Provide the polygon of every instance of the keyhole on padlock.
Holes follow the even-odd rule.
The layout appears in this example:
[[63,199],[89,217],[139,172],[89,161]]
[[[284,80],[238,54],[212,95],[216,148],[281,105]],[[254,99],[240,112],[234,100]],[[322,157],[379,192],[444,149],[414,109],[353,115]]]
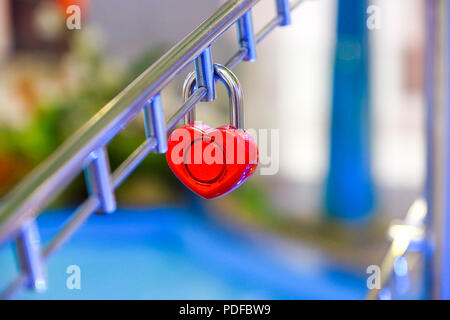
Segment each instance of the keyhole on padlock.
[[[196,139],[185,149],[185,165],[188,172],[195,180],[201,183],[211,184],[217,181],[223,173],[225,169],[225,157],[221,146],[216,143],[214,137],[208,137],[210,138],[203,137],[203,139]],[[214,161],[219,158],[223,161]],[[212,155],[212,160],[207,158]],[[209,150],[205,155],[205,149]]]

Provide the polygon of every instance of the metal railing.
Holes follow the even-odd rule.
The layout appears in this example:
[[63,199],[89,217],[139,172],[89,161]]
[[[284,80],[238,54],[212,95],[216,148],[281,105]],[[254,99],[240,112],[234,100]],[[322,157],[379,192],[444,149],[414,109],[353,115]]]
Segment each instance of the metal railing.
[[369,300],[375,300],[380,299],[381,290],[387,288],[388,283],[395,275],[395,264],[398,259],[405,256],[408,252],[415,251],[419,251],[424,254],[426,249],[427,243],[425,240],[425,225],[428,212],[428,207],[426,201],[423,199],[417,199],[410,207],[404,220],[394,220],[389,227],[387,235],[391,242],[389,248],[380,265],[380,274],[379,287],[370,290],[366,298]]
[[[21,272],[14,282],[5,291],[2,298],[9,298],[20,288],[26,285],[40,291],[46,289],[45,261],[96,211],[100,210],[107,214],[113,212],[116,207],[114,192],[152,150],[162,153],[166,152],[167,135],[199,101],[210,101],[214,99],[214,76],[211,72],[213,63],[210,48],[211,44],[233,24],[237,24],[240,49],[229,60],[225,66],[231,69],[242,61],[253,61],[256,57],[256,45],[278,26],[290,25],[290,12],[304,1],[298,0],[290,4],[288,0],[276,0],[277,11],[275,17],[257,33],[253,32],[251,9],[260,0],[232,0],[227,2],[197,28],[159,59],[105,106],[78,131],[62,145],[45,161],[15,187],[3,200],[0,215],[0,244],[9,239],[16,241]],[[89,193],[89,197],[76,209],[60,232],[53,238],[45,248],[41,249],[38,230],[35,220],[49,202],[53,199],[84,169]],[[143,109],[146,129],[146,139],[114,172],[110,172],[107,152],[105,147],[114,136],[123,129],[139,114]],[[190,62],[194,62],[198,86],[191,96],[175,114],[165,124],[160,93]]]
[[[381,289],[385,288],[391,279],[395,278],[394,261],[412,251],[418,253],[423,260],[423,270],[419,270],[423,277],[424,297],[436,299],[450,299],[450,277],[448,271],[450,267],[450,233],[448,232],[450,224],[450,187],[450,154],[449,150],[450,134],[450,101],[448,93],[450,88],[450,51],[448,47],[450,40],[450,25],[448,21],[450,14],[450,6],[447,0],[430,0],[425,2],[424,10],[426,36],[424,49],[425,53],[424,87],[425,103],[426,171],[424,194],[425,200],[418,200],[411,207],[406,218],[402,223],[391,226],[389,233],[392,239],[392,243],[381,265]],[[379,298],[380,290],[371,290],[366,298],[373,299]]]

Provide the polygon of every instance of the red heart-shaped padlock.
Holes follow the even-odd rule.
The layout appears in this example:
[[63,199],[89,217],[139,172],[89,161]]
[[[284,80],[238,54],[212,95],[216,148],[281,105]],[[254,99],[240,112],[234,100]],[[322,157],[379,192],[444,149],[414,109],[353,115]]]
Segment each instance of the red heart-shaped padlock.
[[227,194],[239,186],[253,174],[258,164],[258,150],[255,140],[245,131],[229,126],[220,127],[215,129],[205,125],[191,124],[180,127],[173,131],[168,140],[168,150],[166,154],[167,160],[170,167],[179,180],[195,193],[207,199],[212,199]]

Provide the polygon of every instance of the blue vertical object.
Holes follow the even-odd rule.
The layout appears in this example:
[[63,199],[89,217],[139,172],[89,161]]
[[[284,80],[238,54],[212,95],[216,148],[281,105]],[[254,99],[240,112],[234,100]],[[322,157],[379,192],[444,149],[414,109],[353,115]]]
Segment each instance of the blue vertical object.
[[[426,219],[426,226],[427,230],[435,230],[434,225],[438,222],[434,221],[437,213],[434,205],[436,190],[436,181],[435,177],[438,170],[434,164],[436,160],[434,155],[436,148],[434,134],[436,115],[435,87],[436,87],[435,67],[437,63],[436,54],[436,38],[437,30],[436,15],[438,8],[436,0],[430,0],[425,2],[425,29],[426,33],[425,40],[425,65],[424,74],[425,114],[426,158],[425,198],[427,203],[428,211]],[[438,289],[433,286],[440,281],[435,272],[436,269],[434,255],[436,254],[433,243],[437,240],[432,231],[426,233],[427,239],[427,245],[424,251],[424,280],[427,298],[439,298]]]
[[450,122],[450,100],[449,96],[450,88],[450,54],[449,50],[450,36],[450,25],[449,21],[450,15],[450,4],[445,2],[445,21],[440,23],[446,26],[446,30],[441,30],[445,35],[445,56],[444,61],[446,62],[445,79],[445,86],[444,90],[446,95],[445,108],[446,121],[445,132],[445,145],[446,143],[445,165],[444,200],[444,210],[442,220],[442,237],[440,246],[441,248],[441,253],[440,277],[441,284],[440,293],[440,298],[446,300],[450,300],[450,276],[449,272],[450,264],[450,146],[450,126],[448,125]]
[[351,222],[367,221],[371,216],[374,206],[374,196],[370,168],[370,133],[369,100],[368,53],[368,42],[366,22],[367,1],[363,0],[339,0],[338,5],[337,38],[334,69],[330,148],[330,163],[326,191],[326,209],[328,216]]

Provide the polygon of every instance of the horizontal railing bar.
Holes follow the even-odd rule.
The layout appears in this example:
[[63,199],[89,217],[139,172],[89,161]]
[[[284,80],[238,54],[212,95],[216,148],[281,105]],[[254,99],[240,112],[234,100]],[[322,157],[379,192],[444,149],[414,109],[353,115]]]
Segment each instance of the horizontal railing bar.
[[248,52],[248,49],[244,47],[240,49],[236,53],[236,54],[231,57],[225,65],[227,67],[230,69],[232,69],[236,66],[241,62],[243,61],[246,56]]
[[6,300],[10,299],[17,293],[19,289],[25,286],[28,277],[26,273],[22,271],[21,272],[2,294],[0,297],[0,300]]
[[154,150],[157,145],[157,141],[155,137],[147,139],[117,168],[112,175],[112,184],[115,189],[121,185],[122,183],[134,170],[145,158],[148,154]]
[[201,88],[196,89],[190,97],[176,113],[171,117],[167,123],[167,132],[169,133],[174,129],[178,122],[182,120],[183,118],[195,105],[197,103],[206,95],[207,89],[203,87],[199,87]]
[[[258,44],[272,31],[283,22],[283,17],[281,16],[276,16],[271,20],[256,34],[255,38],[256,44]],[[291,12],[304,2],[308,1],[312,1],[310,0],[297,0],[292,2],[290,6],[290,10]]]
[[100,200],[95,196],[91,196],[82,203],[76,210],[72,215],[63,228],[52,240],[45,248],[43,251],[43,255],[44,259],[49,258],[60,246],[66,242],[69,238],[89,217],[93,213],[100,208]]
[[256,43],[258,44],[272,31],[278,26],[279,26],[282,20],[282,17],[279,17],[277,16],[270,21],[256,34],[255,39]]
[[312,1],[310,0],[297,0],[293,1],[290,5],[290,10],[291,12],[295,9],[301,4],[304,2],[308,1]]

